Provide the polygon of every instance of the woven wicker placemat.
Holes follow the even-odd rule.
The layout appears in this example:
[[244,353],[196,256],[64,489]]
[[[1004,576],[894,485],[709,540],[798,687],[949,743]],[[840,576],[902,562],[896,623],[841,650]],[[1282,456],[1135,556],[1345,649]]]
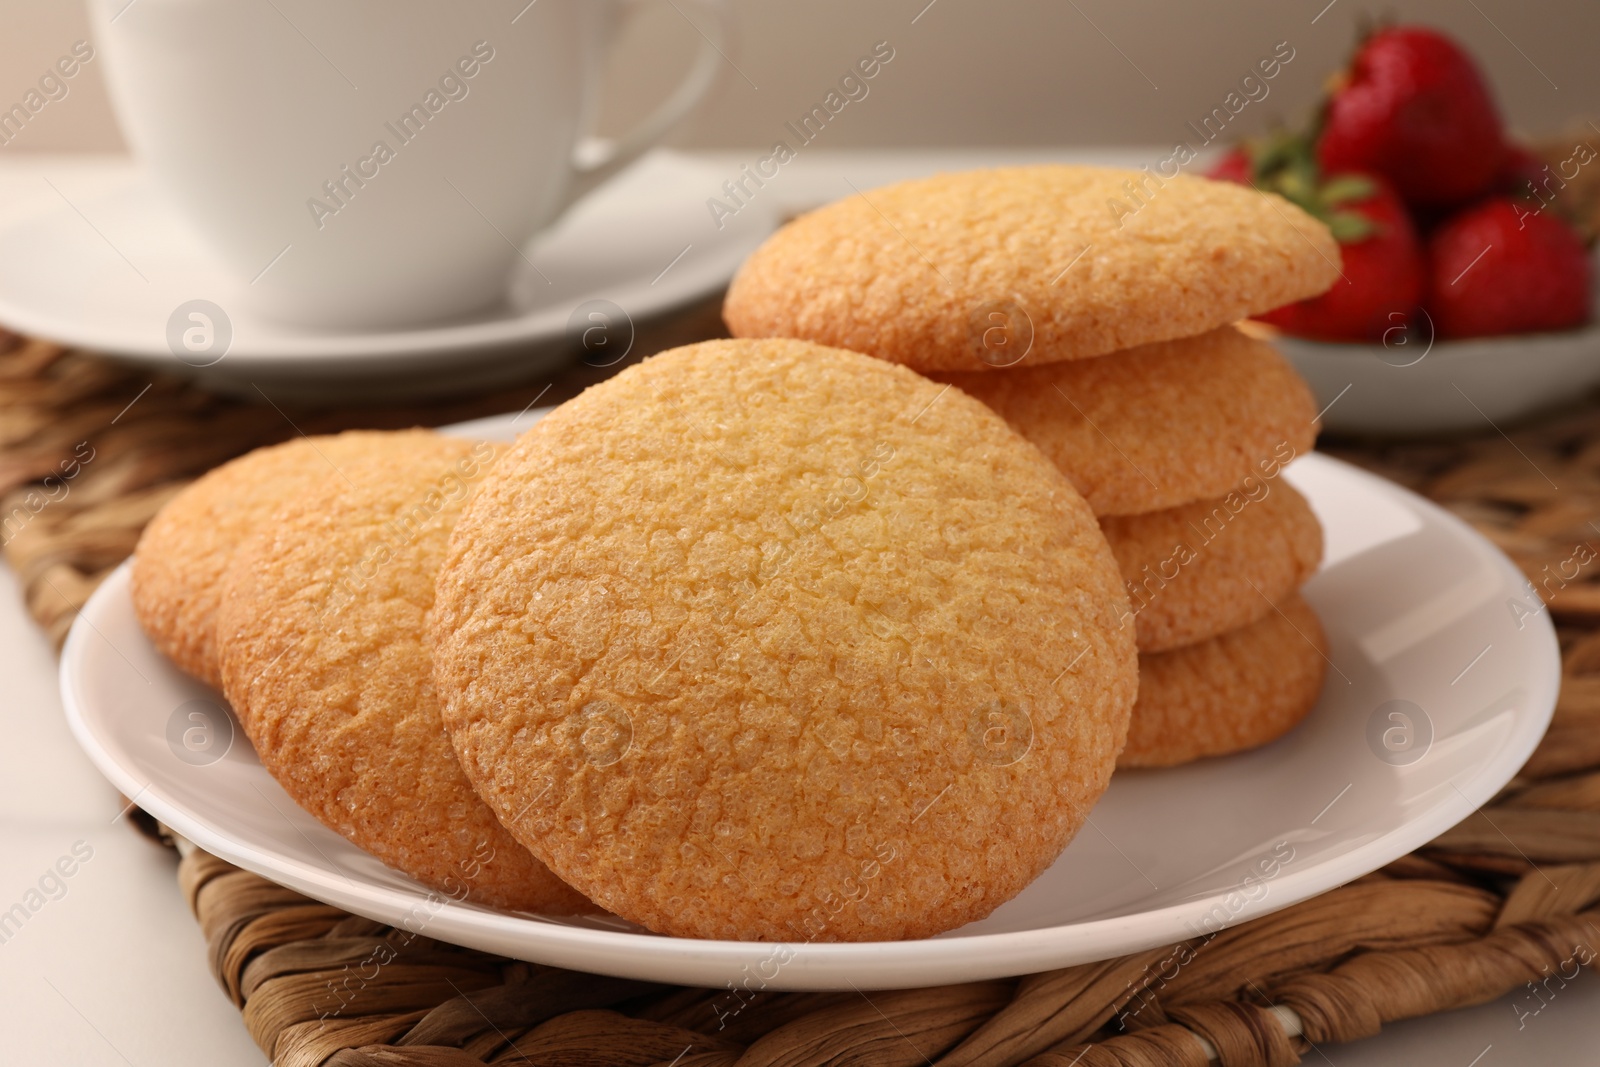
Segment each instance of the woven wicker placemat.
[[[709,990],[656,986],[535,966],[445,944],[311,901],[180,842],[179,879],[206,936],[211,967],[257,1041],[279,1067],[470,1067],[486,1063],[716,1067],[731,1064],[936,1064],[940,1067],[1294,1064],[1314,1045],[1369,1036],[1387,1022],[1481,1002],[1521,989],[1513,1010],[1533,1016],[1600,951],[1600,494],[1600,405],[1588,404],[1528,426],[1448,442],[1376,446],[1334,441],[1323,448],[1436,499],[1486,534],[1520,565],[1556,620],[1565,662],[1562,691],[1550,733],[1515,781],[1483,810],[1413,854],[1345,887],[1215,935],[1122,958],[1024,977],[901,992],[765,993],[758,974],[734,989]],[[410,408],[307,408],[219,399],[184,384],[38,341],[0,334],[0,514],[6,558],[20,577],[31,613],[58,642],[93,586],[130,552],[141,527],[168,497],[205,469],[263,443],[342,428],[434,425],[561,400],[614,369],[584,368],[478,398]],[[721,332],[715,299],[641,330],[632,358]]]

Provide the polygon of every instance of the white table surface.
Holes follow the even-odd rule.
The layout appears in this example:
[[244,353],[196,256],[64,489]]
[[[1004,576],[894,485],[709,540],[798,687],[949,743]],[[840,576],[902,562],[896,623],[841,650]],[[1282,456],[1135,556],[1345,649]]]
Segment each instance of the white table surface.
[[[23,610],[14,575],[0,566],[0,913],[12,906],[78,841],[94,852],[65,883],[65,894],[50,900],[0,946],[0,1063],[22,1067],[206,1067],[267,1062],[205,967],[205,944],[175,882],[176,857],[138,835],[119,817],[120,799],[77,748],[62,718],[53,652]],[[1544,1004],[1524,992],[1472,1009],[1394,1025],[1377,1038],[1311,1051],[1304,1062],[1349,1067],[1489,1067],[1540,1063],[1600,1067],[1600,980],[1589,972]],[[785,209],[798,210],[849,191],[845,178],[862,188],[933,170],[1054,158],[1114,162],[1157,157],[1135,151],[1050,153],[984,151],[962,152],[809,153],[794,161],[768,189]],[[129,165],[119,158],[14,156],[0,161],[0,223],[58,200],[42,177],[90,190]],[[757,152],[702,153],[732,175]]]

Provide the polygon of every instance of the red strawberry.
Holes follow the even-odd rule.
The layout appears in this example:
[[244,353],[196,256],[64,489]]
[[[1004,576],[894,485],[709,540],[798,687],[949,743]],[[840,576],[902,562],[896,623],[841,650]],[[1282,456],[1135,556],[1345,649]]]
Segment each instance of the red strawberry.
[[1233,182],[1239,184],[1252,184],[1255,171],[1254,164],[1250,153],[1244,145],[1236,145],[1204,173],[1207,177],[1217,180]]
[[1256,317],[1294,335],[1329,340],[1382,340],[1389,331],[1406,326],[1421,298],[1424,282],[1424,265],[1417,235],[1401,201],[1390,187],[1372,176],[1341,175],[1321,185],[1316,197],[1324,205],[1332,205],[1334,210],[1312,211],[1326,219],[1341,245],[1342,275],[1327,293]]
[[1494,102],[1474,61],[1455,42],[1434,30],[1418,27],[1396,27],[1376,32],[1363,41],[1341,83],[1326,104],[1317,146],[1319,162],[1325,174],[1351,170],[1374,172],[1390,180],[1407,203],[1417,207],[1441,207],[1464,203],[1488,191],[1501,173],[1505,150],[1501,121]]
[[1547,178],[1544,162],[1523,146],[1508,142],[1502,168],[1494,184],[1494,190],[1512,196],[1533,197],[1535,189],[1541,187]]
[[1491,336],[1573,328],[1590,320],[1591,260],[1580,238],[1569,225],[1550,212],[1538,212],[1534,205],[1499,196],[1471,207],[1441,223],[1428,243],[1429,283],[1426,304],[1439,337],[1447,338]]

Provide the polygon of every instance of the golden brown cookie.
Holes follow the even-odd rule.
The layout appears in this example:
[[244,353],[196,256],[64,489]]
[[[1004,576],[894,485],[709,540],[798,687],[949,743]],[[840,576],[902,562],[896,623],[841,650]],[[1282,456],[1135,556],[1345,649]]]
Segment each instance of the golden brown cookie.
[[1282,464],[1314,447],[1317,413],[1310,390],[1275,348],[1228,326],[1198,336],[1151,344],[1096,358],[1020,367],[1002,374],[972,373],[934,375],[985,402],[1055,462],[1100,516],[1160,511],[1198,498],[1221,496],[1250,475],[1273,475]]
[[744,264],[728,291],[723,316],[735,337],[798,337],[867,353],[921,370],[963,371],[1091,357],[1158,341],[1195,335],[1326,290],[1339,276],[1340,252],[1325,226],[1286,200],[1232,183],[1085,166],[1045,165],[935,175],[853,195],[796,219],[768,239]]
[[217,623],[224,689],[264,765],[296,802],[328,826],[388,864],[449,895],[492,906],[558,913],[595,909],[545,868],[502,827],[468,784],[440,720],[426,633],[436,577],[449,534],[470,488],[491,465],[494,448],[422,431],[365,435],[363,450],[342,455],[340,476],[285,500],[262,530],[242,545],[225,579]]
[[1118,768],[1163,767],[1258,747],[1285,734],[1311,711],[1318,699],[1327,667],[1325,634],[1313,609],[1297,594],[1285,598],[1276,609],[1258,621],[1206,641],[1167,652],[1140,655],[1140,681],[1127,744],[1118,761]]
[[1102,526],[1124,576],[1140,652],[1157,652],[1197,642],[1257,621],[1271,611],[1271,605],[1300,587],[1320,565],[1323,544],[1320,522],[1303,497],[1282,478],[1250,478],[1225,496],[1147,514],[1103,517]]
[[216,616],[222,579],[240,543],[260,528],[283,501],[294,498],[336,474],[343,461],[366,453],[381,434],[359,431],[336,435],[297,438],[283,444],[257,449],[208,472],[174,496],[145,528],[136,547],[131,574],[131,593],[136,616],[155,646],[183,671],[220,689],[221,677],[215,638]]
[[456,529],[438,587],[436,673],[449,727],[468,775],[508,827],[557,873],[600,905],[659,932],[696,937],[801,941],[887,939],[927,936],[982,917],[1022,889],[1059,855],[1105,786],[1134,693],[1136,658],[1117,566],[1086,504],[1048,460],[978,401],[883,361],[795,340],[705,342],[658,355],[590,389],[530,429],[479,488]]

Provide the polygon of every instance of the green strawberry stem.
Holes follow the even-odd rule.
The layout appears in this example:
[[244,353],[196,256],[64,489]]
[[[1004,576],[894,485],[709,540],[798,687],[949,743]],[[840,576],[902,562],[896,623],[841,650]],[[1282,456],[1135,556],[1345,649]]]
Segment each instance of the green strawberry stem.
[[1357,210],[1339,210],[1344,205],[1354,205],[1369,199],[1377,190],[1375,183],[1364,175],[1352,174],[1337,175],[1324,181],[1316,161],[1314,150],[1315,134],[1280,129],[1264,138],[1247,140],[1240,146],[1250,161],[1252,182],[1260,189],[1277,193],[1325,223],[1337,241],[1346,244],[1358,242],[1378,232],[1378,225]]

